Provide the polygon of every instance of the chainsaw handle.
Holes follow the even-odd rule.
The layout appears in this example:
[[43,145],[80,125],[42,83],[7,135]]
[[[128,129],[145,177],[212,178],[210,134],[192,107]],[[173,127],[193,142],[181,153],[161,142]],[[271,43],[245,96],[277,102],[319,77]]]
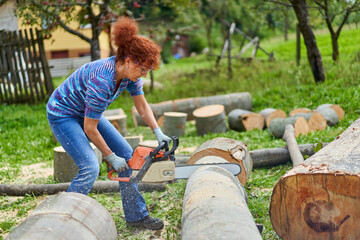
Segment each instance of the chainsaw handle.
[[[150,157],[159,161],[167,159],[169,156],[171,160],[174,161],[174,159],[172,159],[175,151],[178,148],[179,144],[179,140],[177,136],[174,136],[172,137],[173,145],[170,151],[167,142],[164,141],[160,143],[160,144],[154,151],[150,152]],[[156,158],[156,156],[159,152],[159,151],[163,149],[165,150],[163,157],[159,158]]]

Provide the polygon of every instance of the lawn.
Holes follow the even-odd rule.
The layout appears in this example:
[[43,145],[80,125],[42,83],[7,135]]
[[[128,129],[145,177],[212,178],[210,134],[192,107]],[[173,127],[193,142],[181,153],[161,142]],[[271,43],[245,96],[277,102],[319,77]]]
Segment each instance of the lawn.
[[[223,60],[219,69],[215,69],[215,59],[200,55],[190,58],[173,61],[154,73],[155,80],[163,84],[163,89],[155,89],[150,93],[146,87],[145,97],[152,103],[182,98],[208,96],[238,92],[251,92],[254,113],[268,107],[281,109],[288,113],[295,108],[305,107],[313,109],[324,103],[339,104],[345,110],[345,118],[337,125],[318,132],[312,132],[306,136],[299,136],[297,140],[299,144],[326,142],[330,142],[346,129],[351,123],[359,117],[360,109],[358,102],[360,98],[360,49],[358,45],[360,41],[360,29],[344,28],[339,40],[340,50],[340,62],[335,64],[331,60],[331,48],[330,35],[325,32],[317,35],[317,42],[323,57],[326,81],[320,84],[315,84],[307,62],[305,47],[302,45],[301,66],[295,66],[295,42],[294,37],[287,41],[276,39],[261,42],[261,46],[269,52],[274,52],[275,60],[269,62],[264,54],[259,51],[257,59],[250,63],[237,60],[233,60],[233,77],[230,79],[226,71],[227,61]],[[58,144],[52,141],[52,135],[47,123],[44,102],[33,105],[1,105],[0,110],[0,183],[55,183],[52,177],[53,149]],[[164,230],[156,232],[126,228],[119,193],[103,194],[89,194],[106,207],[114,218],[119,234],[119,239],[148,239],[152,238],[169,239],[179,239],[181,227],[182,197],[185,191],[186,181],[181,181],[167,186],[166,192],[143,193],[152,216],[161,217],[166,223]],[[245,188],[248,195],[248,205],[256,223],[264,224],[263,239],[279,239],[271,225],[269,214],[269,206],[272,189],[281,176],[293,167],[289,163],[283,165],[253,169]],[[187,122],[185,136],[180,138],[181,150],[177,153],[190,153],[204,142],[215,137],[226,137],[246,142],[250,150],[286,146],[282,140],[271,137],[266,129],[241,132],[230,130],[222,134],[208,134],[202,137],[197,136],[194,122]],[[46,196],[37,197],[29,195],[24,197],[0,196],[0,239],[28,216],[28,215]],[[131,118],[132,100],[128,94],[124,94],[109,107],[112,109],[122,107],[128,115],[128,135],[143,135],[145,140],[155,140],[149,128],[143,127],[134,128]],[[65,78],[54,79],[55,86],[60,84]],[[101,166],[102,172],[100,178],[105,179],[105,166]]]

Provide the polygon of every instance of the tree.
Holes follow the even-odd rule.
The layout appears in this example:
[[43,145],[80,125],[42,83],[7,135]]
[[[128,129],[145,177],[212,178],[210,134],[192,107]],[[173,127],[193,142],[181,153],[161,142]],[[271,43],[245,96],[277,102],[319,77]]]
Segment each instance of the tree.
[[308,61],[310,66],[316,83],[325,81],[325,76],[322,61],[321,55],[317,45],[315,36],[312,30],[309,19],[309,15],[308,6],[305,0],[287,0],[291,3],[281,1],[273,0],[267,0],[267,1],[291,7],[293,8],[297,18],[299,25],[300,30],[303,36],[305,44],[307,49],[307,53]]
[[[360,1],[358,0],[351,1],[347,0],[320,0],[322,1],[316,0],[312,0],[318,7],[319,11],[323,17],[325,21],[331,36],[332,44],[332,52],[333,50],[332,57],[333,61],[337,61],[339,58],[339,51],[338,40],[340,33],[342,29],[349,17],[352,12],[360,11]],[[339,16],[340,20],[337,30],[335,30],[333,25],[334,21]]]
[[[24,0],[17,6],[17,15],[23,19],[25,25],[38,26],[43,29],[47,38],[51,37],[51,32],[60,27],[66,31],[77,36],[90,44],[91,54],[91,60],[95,60],[100,58],[100,48],[99,39],[100,33],[104,30],[109,31],[111,23],[117,20],[119,16],[125,15],[133,17],[138,20],[142,20],[146,17],[139,13],[138,9],[148,7],[144,4],[156,4],[161,1],[163,5],[167,5],[171,7],[188,4],[190,0],[180,0],[172,1],[168,0],[156,1],[139,1],[127,0],[123,1],[109,0],[96,1],[92,0]],[[88,25],[91,27],[92,36],[88,37],[80,31],[81,27]],[[74,22],[77,23],[76,27],[71,27]]]

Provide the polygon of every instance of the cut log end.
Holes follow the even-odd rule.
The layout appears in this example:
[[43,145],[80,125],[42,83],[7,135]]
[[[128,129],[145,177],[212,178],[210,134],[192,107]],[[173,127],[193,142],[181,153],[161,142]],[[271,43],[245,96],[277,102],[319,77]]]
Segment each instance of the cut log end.
[[270,123],[273,119],[280,118],[285,118],[287,117],[286,113],[283,110],[277,109],[275,110],[269,114],[267,118],[266,119],[266,126],[267,128],[270,124]]
[[309,113],[314,112],[308,108],[298,108],[293,110],[289,113],[290,118],[291,117],[294,116],[299,113]]
[[255,129],[260,129],[260,130],[264,128],[264,118],[261,114],[255,113],[249,113],[244,115],[243,115],[241,120],[243,124],[246,131],[252,130]]
[[271,221],[274,229],[282,239],[319,239],[320,235],[322,239],[360,239],[360,211],[353,211],[360,208],[360,188],[359,190],[360,179],[358,176],[327,174],[299,175],[283,178],[275,186],[271,200],[270,211]]
[[197,109],[193,112],[193,116],[196,118],[205,118],[209,117],[216,116],[222,113],[225,109],[223,105],[219,105],[215,104],[217,105],[210,105],[202,107]]
[[303,135],[307,135],[309,131],[307,122],[305,118],[301,117],[300,117],[295,121],[294,125],[295,133],[295,137],[297,137],[301,134]]

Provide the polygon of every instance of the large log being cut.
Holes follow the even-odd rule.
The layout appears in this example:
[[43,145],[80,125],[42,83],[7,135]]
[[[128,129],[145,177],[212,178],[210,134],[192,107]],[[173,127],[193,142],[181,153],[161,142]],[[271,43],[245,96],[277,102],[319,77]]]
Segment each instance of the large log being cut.
[[186,164],[193,164],[202,158],[206,156],[217,156],[222,158],[229,162],[237,163],[241,165],[242,170],[240,174],[237,176],[242,185],[245,186],[247,180],[251,173],[253,167],[253,163],[251,158],[246,144],[245,143],[228,138],[214,138],[214,139],[204,142],[195,152],[190,158]]
[[358,119],[343,133],[332,142],[298,166],[286,173],[277,183],[274,188],[271,200],[270,209],[270,215],[273,228],[282,239],[355,239],[360,239],[360,119]]

